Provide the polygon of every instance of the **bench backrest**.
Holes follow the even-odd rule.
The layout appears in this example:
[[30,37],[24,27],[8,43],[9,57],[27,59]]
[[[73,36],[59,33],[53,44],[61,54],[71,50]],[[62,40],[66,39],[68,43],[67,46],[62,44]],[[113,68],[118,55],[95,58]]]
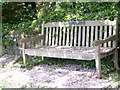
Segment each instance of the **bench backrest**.
[[[117,21],[116,19],[112,21],[108,20],[92,21],[78,21],[62,22],[52,22],[44,23],[43,21],[42,28],[42,34],[45,35],[45,39],[43,43],[44,45],[55,46],[81,46],[92,47],[92,42],[95,40],[106,39],[104,38],[111,36],[109,35],[113,35],[117,34]],[[113,46],[113,42],[111,41],[101,46],[106,47],[111,47]]]

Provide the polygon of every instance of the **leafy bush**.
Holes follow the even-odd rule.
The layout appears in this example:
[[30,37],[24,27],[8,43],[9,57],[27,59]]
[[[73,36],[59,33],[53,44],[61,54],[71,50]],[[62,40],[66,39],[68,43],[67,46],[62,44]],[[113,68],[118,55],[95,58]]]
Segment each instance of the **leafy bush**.
[[[85,2],[87,3],[83,2],[81,3],[69,2],[60,2],[62,3],[57,3],[55,8],[51,9],[51,10],[50,12],[48,8],[49,8],[48,3],[47,5],[45,4],[43,4],[42,11],[41,10],[37,13],[40,13],[37,15],[42,16],[43,14],[42,21],[43,20],[47,21],[45,22],[54,21],[61,21],[76,20],[93,20],[108,19],[113,20],[114,18],[115,17],[116,17],[118,12],[116,11],[118,11],[117,7],[117,3],[105,2],[98,3],[92,2]],[[39,16],[38,19],[39,20],[40,20],[42,19],[39,19]],[[44,6],[46,5],[46,7]],[[43,13],[44,11],[44,15]],[[44,16],[45,15],[47,16]]]

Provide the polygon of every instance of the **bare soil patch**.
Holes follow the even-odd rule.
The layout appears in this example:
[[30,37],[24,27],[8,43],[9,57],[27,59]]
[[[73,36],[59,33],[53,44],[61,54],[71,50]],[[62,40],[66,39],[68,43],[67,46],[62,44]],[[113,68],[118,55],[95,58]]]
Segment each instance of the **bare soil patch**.
[[51,65],[51,66],[43,64],[40,64],[36,66],[29,70],[24,68],[20,68],[20,65],[17,63],[12,66],[9,65],[5,67],[0,69],[0,88],[6,88],[4,87],[11,88],[31,88],[29,87],[36,88],[104,88],[110,86],[113,82],[112,80],[102,79],[96,79],[96,74],[95,70],[86,69],[79,65],[69,65],[61,66]]

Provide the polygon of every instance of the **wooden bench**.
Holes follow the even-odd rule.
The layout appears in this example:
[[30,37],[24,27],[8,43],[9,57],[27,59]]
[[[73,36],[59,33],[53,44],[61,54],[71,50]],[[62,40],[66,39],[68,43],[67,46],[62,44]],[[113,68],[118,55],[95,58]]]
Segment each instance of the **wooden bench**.
[[[84,60],[95,60],[96,64],[96,68],[98,75],[98,77],[101,77],[102,73],[101,72],[101,61],[100,59],[106,56],[113,54],[115,58],[114,57],[115,61],[114,65],[117,66],[118,64],[117,43],[118,25],[117,19],[112,20],[114,21],[107,20],[91,21],[79,21],[61,22],[54,22],[42,23],[42,27],[41,34],[34,37],[28,38],[24,38],[19,41],[22,43],[23,60],[25,64],[26,62],[27,55],[34,56],[50,57],[61,58],[71,59]],[[26,44],[28,45],[32,45],[32,42],[34,47],[35,48],[26,48]],[[40,47],[38,48],[37,46],[39,45]],[[37,42],[37,44],[34,43]]]

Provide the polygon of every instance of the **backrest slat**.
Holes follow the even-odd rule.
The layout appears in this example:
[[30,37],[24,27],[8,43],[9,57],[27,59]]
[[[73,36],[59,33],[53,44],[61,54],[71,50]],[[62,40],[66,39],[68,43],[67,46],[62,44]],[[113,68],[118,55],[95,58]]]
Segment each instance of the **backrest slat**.
[[61,46],[62,34],[62,27],[60,27],[60,29],[59,36],[60,34],[59,41],[59,46]]
[[[45,24],[44,23],[46,22],[43,21],[42,25],[42,29],[41,34],[44,35],[44,31],[45,27],[44,29]],[[41,45],[44,45],[44,41],[42,39],[41,41]]]
[[[108,36],[112,35],[112,26],[109,26],[109,32],[108,30],[109,34]],[[109,41],[108,43],[108,47],[112,47],[111,44],[113,42]]]
[[73,42],[73,25],[71,28],[71,32],[70,36],[71,36],[70,42],[70,46],[72,46]]
[[[113,35],[117,34],[117,29],[116,31],[117,26],[114,26],[113,29]],[[117,47],[116,46],[117,41],[113,41],[113,47]]]
[[82,33],[82,46],[84,46],[85,40],[85,26],[83,26]]
[[91,26],[91,30],[90,39],[90,46],[92,46],[93,38],[94,32],[94,28],[95,27]]
[[76,46],[77,38],[77,27],[75,27],[74,32],[74,46]]
[[56,37],[55,46],[58,46],[58,42],[59,36],[58,38],[59,33],[59,29],[58,31],[59,27],[56,27]]
[[70,34],[70,30],[71,29],[67,28],[67,37],[66,46],[69,46]]
[[89,47],[90,46],[89,44],[90,36],[89,38],[90,33],[90,29],[89,31],[90,27],[88,25],[87,28],[86,33],[87,31],[86,36],[86,46]]
[[81,44],[81,27],[79,25],[78,36],[78,46],[82,45]]
[[65,46],[65,39],[66,31],[66,27],[63,27],[63,32],[62,36],[63,34],[62,45]]
[[56,45],[55,44],[55,27],[53,27],[52,33],[53,31],[52,36],[52,46]]
[[95,40],[98,40],[98,35],[99,29],[98,31],[98,26],[95,26]]
[[[102,34],[103,30],[103,26],[100,26],[99,33],[99,40],[101,40],[103,35]],[[102,46],[102,45],[101,44],[101,46]]]
[[45,39],[45,45],[48,45],[48,36],[49,32],[48,31],[48,26],[46,29],[46,33],[45,37],[46,41]]
[[114,28],[115,26],[114,30],[116,31],[115,35],[116,34],[115,47],[117,47],[117,42],[118,44],[117,40],[118,36],[118,24],[119,26],[118,22],[118,18],[115,18],[114,21],[115,25]]
[[116,27],[115,25],[113,28],[113,35],[117,34],[116,33],[116,29],[115,31]]
[[[103,30],[104,35],[103,39],[105,39],[107,37],[107,33],[108,29],[107,31],[107,26],[104,26],[104,32]],[[107,47],[107,43],[104,43],[104,47]]]
[[50,26],[49,31],[49,45],[51,45],[51,38],[52,30]]

